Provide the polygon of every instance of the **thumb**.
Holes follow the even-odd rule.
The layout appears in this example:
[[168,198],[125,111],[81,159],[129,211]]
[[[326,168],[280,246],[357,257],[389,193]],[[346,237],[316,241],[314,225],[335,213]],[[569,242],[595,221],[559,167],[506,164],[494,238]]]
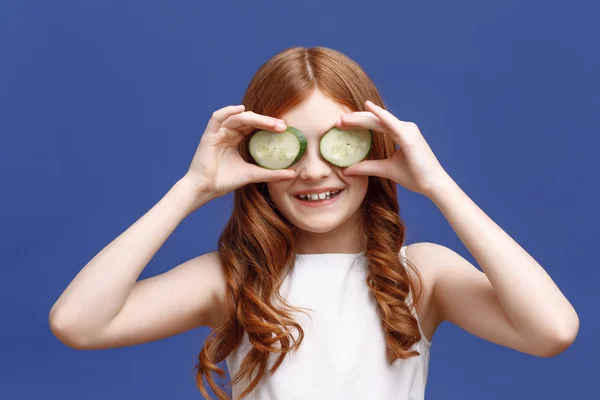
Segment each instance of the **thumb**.
[[387,175],[387,170],[388,170],[384,164],[384,160],[365,160],[344,169],[343,174],[347,176],[363,175],[367,175],[376,176],[384,178],[389,178]]
[[249,173],[249,178],[251,182],[270,182],[288,179],[292,179],[296,177],[296,172],[290,169],[272,170],[254,165],[251,165]]

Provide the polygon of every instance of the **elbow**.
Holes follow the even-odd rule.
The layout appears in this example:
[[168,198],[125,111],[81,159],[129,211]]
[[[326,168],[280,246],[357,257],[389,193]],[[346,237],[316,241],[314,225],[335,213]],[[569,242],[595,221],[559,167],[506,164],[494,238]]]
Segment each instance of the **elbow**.
[[78,335],[73,327],[64,321],[51,314],[49,318],[49,323],[50,329],[53,335],[62,343],[71,348],[79,350],[83,350],[91,348],[88,341],[82,339],[83,337],[82,335]]
[[552,357],[561,353],[571,346],[577,337],[579,329],[579,319],[575,313],[570,322],[564,324],[558,329],[555,328],[551,337],[546,337],[546,342],[547,344],[539,355],[542,357]]

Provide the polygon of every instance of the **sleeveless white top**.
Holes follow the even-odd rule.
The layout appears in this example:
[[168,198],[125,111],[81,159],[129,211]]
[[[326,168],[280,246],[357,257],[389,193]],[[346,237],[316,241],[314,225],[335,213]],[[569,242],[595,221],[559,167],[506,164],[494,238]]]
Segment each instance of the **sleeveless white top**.
[[[386,345],[380,319],[376,311],[376,303],[366,283],[368,268],[367,259],[362,252],[354,254],[337,253],[325,254],[298,254],[293,268],[285,279],[280,290],[281,295],[291,305],[310,308],[315,311],[305,310],[311,317],[299,312],[293,314],[304,331],[304,338],[297,351],[291,350],[272,376],[268,371],[279,354],[271,354],[265,374],[257,386],[245,399],[250,400],[320,400],[345,399],[412,400],[423,399],[426,386],[431,343],[425,336],[419,324],[422,340],[411,347],[420,352],[420,356],[395,360],[390,366],[386,359]],[[225,359],[231,378],[238,372],[241,362],[252,346],[244,332],[243,342]],[[246,378],[233,386],[233,400],[237,400],[250,381]],[[412,296],[410,292],[405,302],[411,306]],[[401,255],[406,258],[404,245],[401,249]],[[297,332],[294,328],[291,333],[297,338]],[[413,314],[418,319],[415,309],[411,307]]]

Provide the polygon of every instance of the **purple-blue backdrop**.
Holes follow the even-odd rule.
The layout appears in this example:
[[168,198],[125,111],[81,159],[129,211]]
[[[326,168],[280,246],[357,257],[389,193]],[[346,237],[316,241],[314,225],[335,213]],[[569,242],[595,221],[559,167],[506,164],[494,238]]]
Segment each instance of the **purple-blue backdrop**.
[[[325,46],[340,50],[361,64],[381,90],[386,105],[399,118],[417,123],[441,163],[468,195],[491,217],[543,265],[577,309],[582,324],[575,344],[561,355],[548,359],[532,357],[479,339],[445,322],[434,335],[427,395],[429,399],[590,399],[599,375],[598,266],[595,243],[598,237],[598,166],[597,155],[599,116],[599,5],[591,1],[556,1],[314,2],[210,2],[192,1],[40,1],[4,0],[0,12],[0,162],[3,188],[0,200],[0,316],[0,399],[200,399],[191,371],[209,328],[204,328],[145,345],[101,351],[77,351],[64,346],[49,332],[48,311],[71,279],[100,250],[151,208],[185,172],[213,110],[239,102],[251,77],[266,59],[289,46]],[[159,274],[196,255],[212,251],[231,210],[231,194],[207,204],[184,221],[143,271],[141,278]],[[475,262],[442,215],[427,198],[399,187],[401,214],[407,224],[407,243],[430,241],[446,245]]]

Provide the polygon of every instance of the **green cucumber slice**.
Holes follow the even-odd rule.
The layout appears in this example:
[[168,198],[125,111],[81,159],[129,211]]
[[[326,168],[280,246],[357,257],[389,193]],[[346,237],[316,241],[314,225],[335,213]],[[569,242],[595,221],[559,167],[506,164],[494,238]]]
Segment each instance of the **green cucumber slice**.
[[260,130],[254,133],[249,142],[249,150],[250,154],[257,164],[265,168],[274,170],[287,168],[296,163],[301,159],[306,150],[306,138],[301,132],[288,125],[286,131],[282,132],[273,132],[266,130]]
[[323,136],[320,141],[320,151],[323,157],[329,162],[339,167],[347,167],[356,163],[366,158],[370,151],[372,144],[372,131],[365,129],[341,129],[334,127]]

